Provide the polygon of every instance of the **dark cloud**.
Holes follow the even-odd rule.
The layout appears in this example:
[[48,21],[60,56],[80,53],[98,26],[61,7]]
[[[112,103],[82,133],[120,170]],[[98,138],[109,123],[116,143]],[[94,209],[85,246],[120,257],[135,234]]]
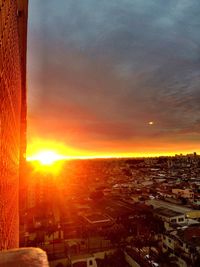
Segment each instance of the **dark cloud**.
[[[100,0],[67,0],[49,1],[30,0],[29,51],[29,106],[30,122],[40,135],[58,136],[67,142],[78,144],[78,138],[81,146],[85,143],[88,149],[93,149],[92,145],[102,141],[121,143],[127,140],[131,143],[141,140],[148,142],[155,139],[165,142],[177,142],[178,137],[186,142],[199,141],[200,93],[200,36],[199,32],[200,24],[200,2],[196,0],[161,0],[157,1],[153,0]],[[149,128],[148,121],[155,121],[155,125]],[[46,123],[42,122],[45,117]]]

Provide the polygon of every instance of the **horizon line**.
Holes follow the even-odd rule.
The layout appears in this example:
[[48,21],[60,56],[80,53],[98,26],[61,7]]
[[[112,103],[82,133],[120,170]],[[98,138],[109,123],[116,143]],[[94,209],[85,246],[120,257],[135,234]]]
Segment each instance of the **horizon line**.
[[[60,161],[79,160],[83,160],[108,159],[129,159],[133,158],[133,159],[152,158],[166,157],[185,156],[194,155],[198,156],[198,153],[196,152],[184,153],[178,152],[180,153],[176,153],[164,154],[164,153],[159,155],[157,154],[143,155],[139,156],[141,155],[135,156],[137,155],[129,155],[125,156],[121,155],[117,156],[108,155],[96,156],[61,156],[55,161]],[[38,161],[40,160],[34,157],[26,157],[26,161],[29,162],[34,161]]]

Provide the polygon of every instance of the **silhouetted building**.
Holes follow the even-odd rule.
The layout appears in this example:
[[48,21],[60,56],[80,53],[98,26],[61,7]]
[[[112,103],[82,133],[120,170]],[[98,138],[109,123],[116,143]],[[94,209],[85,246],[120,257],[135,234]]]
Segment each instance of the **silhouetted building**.
[[28,0],[0,0],[0,250],[9,248],[18,247],[19,237],[19,179],[20,157],[23,163],[25,155],[26,141],[25,135],[26,131],[26,56],[27,28]]

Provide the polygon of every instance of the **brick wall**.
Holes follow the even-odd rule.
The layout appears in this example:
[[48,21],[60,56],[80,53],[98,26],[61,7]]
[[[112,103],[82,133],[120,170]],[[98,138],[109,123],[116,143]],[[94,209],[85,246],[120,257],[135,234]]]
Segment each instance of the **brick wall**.
[[20,156],[21,108],[23,103],[22,98],[24,88],[23,84],[25,77],[25,69],[22,62],[22,55],[24,52],[21,47],[21,37],[19,33],[19,4],[17,0],[0,0],[0,250],[10,248],[18,247],[19,231],[18,199],[19,197],[19,160]]

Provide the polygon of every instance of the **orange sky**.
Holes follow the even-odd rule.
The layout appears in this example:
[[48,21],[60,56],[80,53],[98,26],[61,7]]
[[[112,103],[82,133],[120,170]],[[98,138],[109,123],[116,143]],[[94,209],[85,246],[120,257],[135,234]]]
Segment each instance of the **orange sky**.
[[149,140],[133,140],[131,144],[130,140],[127,142],[116,141],[114,142],[92,142],[92,149],[82,149],[75,145],[68,145],[64,142],[60,141],[60,135],[59,138],[46,139],[45,136],[43,138],[34,136],[28,138],[27,157],[32,157],[38,153],[42,151],[54,151],[60,155],[69,158],[85,158],[108,157],[147,157],[165,155],[185,154],[191,153],[195,152],[200,153],[195,144],[194,145],[178,142],[176,144],[172,144],[168,143],[166,147],[166,141],[163,143],[157,140],[156,143],[153,143]]
[[45,1],[36,0],[30,1],[29,10],[28,51],[28,156],[40,149],[56,149],[68,156],[136,156],[169,155],[177,153],[185,153],[200,152],[200,75],[199,44],[200,4],[194,5],[185,0],[183,5],[168,0],[163,6],[163,1],[159,0],[152,4],[145,0],[135,1],[101,1],[97,0],[89,1],[70,1],[60,0],[60,4],[53,0]]

